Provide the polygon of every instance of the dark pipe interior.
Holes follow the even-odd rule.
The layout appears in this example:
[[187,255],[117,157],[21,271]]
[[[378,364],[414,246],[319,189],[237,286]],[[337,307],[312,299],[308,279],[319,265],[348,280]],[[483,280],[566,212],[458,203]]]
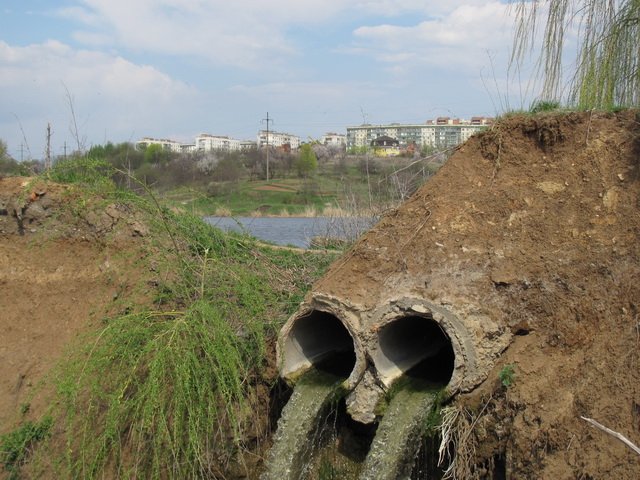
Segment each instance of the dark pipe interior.
[[323,311],[314,310],[307,315],[297,319],[290,332],[290,340],[297,345],[302,355],[312,362],[314,367],[346,378],[351,374],[356,362],[356,355],[353,340],[349,332],[340,320],[331,314]]
[[384,326],[379,333],[379,341],[380,349],[389,362],[401,365],[409,361],[414,364],[404,372],[408,376],[444,385],[448,383],[452,376],[454,368],[455,357],[450,338],[437,322],[430,317],[416,316],[406,316],[398,319]]

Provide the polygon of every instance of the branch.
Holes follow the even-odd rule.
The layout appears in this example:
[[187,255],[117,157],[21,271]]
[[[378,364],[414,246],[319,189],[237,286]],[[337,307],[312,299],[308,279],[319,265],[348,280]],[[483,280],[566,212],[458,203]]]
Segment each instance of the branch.
[[640,448],[634,444],[629,440],[621,434],[610,429],[601,424],[593,419],[581,416],[582,419],[589,423],[593,426],[616,438],[625,444],[635,452],[640,455]]

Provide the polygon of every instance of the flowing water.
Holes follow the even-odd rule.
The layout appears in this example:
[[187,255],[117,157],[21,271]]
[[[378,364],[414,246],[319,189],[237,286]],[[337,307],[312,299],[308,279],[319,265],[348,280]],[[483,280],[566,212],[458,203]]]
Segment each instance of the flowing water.
[[316,444],[315,438],[318,434],[318,429],[323,417],[327,414],[333,402],[339,398],[343,392],[342,385],[344,378],[333,374],[318,370],[311,370],[302,377],[295,386],[293,393],[282,413],[274,439],[274,444],[270,452],[266,471],[261,478],[265,480],[296,480],[306,478]]
[[421,445],[421,440],[427,425],[427,420],[435,405],[440,388],[436,388],[433,384],[417,379],[407,379],[407,383],[393,398],[379,425],[359,478],[363,480],[393,480],[410,478],[414,462]]
[[[402,379],[378,427],[363,436],[342,422],[336,420],[336,415],[347,415],[344,411],[338,414],[337,400],[345,393],[342,389],[343,377],[322,371],[314,370],[304,375],[296,385],[291,398],[283,410],[270,454],[266,472],[261,480],[299,480],[304,479],[339,480],[393,480],[410,478],[428,424],[428,420],[435,407],[442,386],[418,379],[406,377]],[[347,417],[347,422],[354,423]]]

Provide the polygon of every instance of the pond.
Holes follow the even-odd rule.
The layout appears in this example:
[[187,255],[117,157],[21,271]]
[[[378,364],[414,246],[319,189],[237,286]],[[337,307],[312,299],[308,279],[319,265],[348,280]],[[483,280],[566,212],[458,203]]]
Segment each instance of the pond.
[[319,237],[353,241],[370,228],[375,222],[374,218],[354,217],[223,217],[209,216],[204,218],[205,222],[227,231],[243,232],[265,241],[280,245],[289,245],[302,248],[309,248],[312,238]]

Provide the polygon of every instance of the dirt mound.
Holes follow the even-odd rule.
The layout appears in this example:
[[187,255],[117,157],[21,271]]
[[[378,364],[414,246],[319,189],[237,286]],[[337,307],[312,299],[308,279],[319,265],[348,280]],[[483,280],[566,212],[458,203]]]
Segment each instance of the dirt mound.
[[[487,335],[512,335],[510,345],[478,388],[455,399],[468,432],[460,436],[456,454],[470,478],[640,478],[640,457],[618,440],[588,425],[580,416],[591,417],[640,445],[640,193],[640,123],[636,111],[616,114],[582,113],[510,117],[464,144],[429,182],[401,208],[387,216],[314,286],[313,292],[342,298],[365,311],[396,295],[409,295],[442,305],[471,304],[499,325],[500,329]],[[509,389],[501,385],[498,374],[505,365],[513,365],[515,376]]]
[[145,255],[143,244],[147,229],[125,206],[117,203],[105,203],[100,199],[81,199],[73,188],[26,178],[9,177],[0,180],[0,434],[11,430],[26,410],[35,418],[43,413],[44,396],[32,397],[41,379],[61,357],[64,350],[81,332],[99,326],[101,317],[145,300],[145,292],[139,289],[149,269],[140,269],[138,263]]

